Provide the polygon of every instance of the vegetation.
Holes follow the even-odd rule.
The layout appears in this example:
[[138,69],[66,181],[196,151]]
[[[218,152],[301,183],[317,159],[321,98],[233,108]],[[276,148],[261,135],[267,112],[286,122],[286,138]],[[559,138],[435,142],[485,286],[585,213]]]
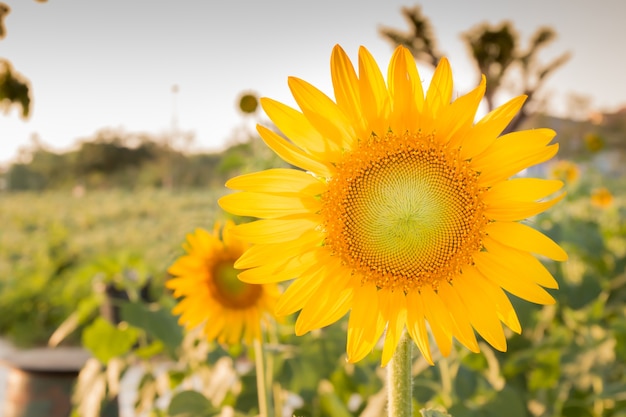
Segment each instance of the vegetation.
[[258,137],[250,135],[246,141],[232,145],[222,152],[186,154],[169,146],[167,137],[155,137],[146,134],[107,130],[102,130],[93,137],[79,143],[75,151],[55,153],[38,144],[22,156],[22,160],[11,165],[4,176],[7,191],[18,191],[69,190],[166,188],[171,189],[202,187],[222,187],[225,181],[236,173],[262,169],[272,166],[286,166],[262,142]]
[[[570,54],[564,53],[547,64],[539,64],[537,56],[540,50],[556,38],[554,30],[548,27],[539,28],[532,36],[528,48],[522,49],[516,30],[511,22],[506,21],[496,26],[484,23],[480,24],[465,32],[462,36],[478,71],[478,82],[484,73],[487,81],[485,99],[489,112],[496,107],[495,98],[497,93],[504,89],[506,81],[514,81],[514,91],[507,96],[524,94],[528,96],[527,102],[519,114],[506,129],[513,132],[530,115],[529,110],[535,107],[533,102],[537,99],[536,94],[551,74],[568,61]],[[392,28],[384,28],[380,30],[381,35],[394,45],[402,45],[408,48],[417,59],[435,66],[443,56],[438,49],[434,31],[429,20],[422,12],[420,6],[402,7],[402,13],[411,27],[408,32]]]
[[[31,87],[28,79],[14,69],[10,61],[0,57],[0,109],[8,112],[15,106],[21,108],[21,118],[28,118],[31,110]],[[4,21],[5,17],[10,13],[10,7],[0,1],[0,41],[4,38],[7,32]],[[36,0],[41,2],[43,0]]]
[[[215,343],[208,343],[193,332],[185,334],[169,311],[175,302],[163,285],[167,268],[180,254],[185,235],[197,227],[209,228],[224,215],[215,202],[225,192],[224,181],[236,174],[284,165],[254,136],[214,154],[188,154],[171,148],[168,138],[120,131],[100,131],[68,153],[56,153],[37,145],[1,175],[0,209],[0,335],[21,347],[55,344],[81,344],[94,355],[82,371],[76,392],[76,416],[98,416],[93,404],[115,401],[121,393],[119,383],[133,368],[142,372],[133,401],[136,409],[155,417],[188,415],[211,416],[230,406],[238,417],[258,414],[254,353],[241,345],[228,350]],[[457,346],[449,358],[439,358],[432,367],[416,354],[413,365],[415,410],[423,406],[446,410],[455,417],[588,417],[626,416],[626,203],[626,177],[623,164],[626,115],[618,112],[599,121],[562,120],[539,114],[525,116],[524,126],[549,126],[559,131],[560,158],[568,160],[579,175],[552,174],[566,181],[568,196],[547,214],[532,219],[532,223],[562,245],[570,255],[568,263],[546,263],[559,282],[556,305],[541,307],[513,299],[525,332],[520,335],[510,334],[508,353],[496,352],[484,342],[478,355]],[[293,335],[293,316],[272,325],[268,334],[268,392],[277,415],[288,413],[310,417],[382,416],[386,397],[379,349],[356,365],[345,363],[345,320],[301,337]],[[535,62],[536,51],[555,36],[550,30],[538,29],[527,50],[520,49],[512,24],[481,26],[464,36],[480,70],[494,79],[489,96],[493,99],[512,67],[538,82],[520,87],[534,99],[545,78],[566,60],[566,55],[542,67]],[[429,22],[417,8],[403,10],[414,30],[410,33],[388,29],[381,31],[391,42],[406,44],[420,59],[433,64],[441,57]],[[242,111],[257,109],[247,95],[242,97]],[[550,174],[557,163],[536,168]],[[605,198],[593,199],[602,188]],[[443,415],[430,410],[428,416]]]
[[[0,331],[21,343],[43,343],[64,320],[78,310],[80,326],[66,336],[64,343],[83,343],[101,363],[119,371],[119,379],[132,367],[140,366],[144,375],[138,384],[137,406],[160,417],[191,409],[196,415],[211,415],[227,405],[248,416],[257,412],[255,372],[250,353],[243,346],[227,351],[217,344],[208,344],[193,334],[183,336],[169,312],[174,300],[162,287],[167,266],[182,253],[180,247],[186,233],[199,226],[208,227],[223,215],[214,204],[220,189],[192,189],[181,191],[147,189],[131,192],[120,190],[95,190],[78,198],[65,191],[7,194],[0,201],[3,229],[0,239],[1,308]],[[626,182],[624,177],[608,178],[586,163],[577,166],[583,175],[568,180],[566,200],[531,222],[560,243],[571,256],[567,263],[547,263],[561,286],[554,293],[559,303],[543,308],[513,299],[525,331],[520,335],[509,334],[509,352],[496,352],[484,343],[481,355],[459,348],[432,368],[416,355],[414,364],[415,398],[419,406],[442,407],[455,417],[491,416],[619,416],[626,411],[626,329],[622,319],[626,311]],[[293,336],[293,316],[275,325],[269,333],[274,404],[304,416],[356,416],[382,413],[384,389],[378,351],[354,366],[344,360],[345,321],[302,337]],[[126,300],[116,300],[122,325],[101,320],[103,298],[94,283],[110,283],[130,295]],[[614,198],[607,205],[595,205],[591,197],[599,186],[608,189]],[[159,405],[173,390],[180,393],[164,408]],[[106,384],[105,374],[97,372],[92,377]],[[148,283],[148,295],[141,296],[140,291]]]

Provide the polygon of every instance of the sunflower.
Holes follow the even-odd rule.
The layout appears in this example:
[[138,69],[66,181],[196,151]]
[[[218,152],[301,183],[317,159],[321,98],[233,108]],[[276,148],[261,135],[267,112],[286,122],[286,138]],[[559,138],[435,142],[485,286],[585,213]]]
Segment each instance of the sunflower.
[[570,184],[577,182],[580,176],[580,170],[577,164],[571,161],[567,160],[560,160],[553,164],[550,171],[550,176],[557,179],[563,180],[565,183]]
[[235,261],[248,246],[232,234],[234,223],[227,222],[222,229],[220,238],[220,225],[216,224],[213,234],[200,228],[187,235],[187,240],[183,247],[187,253],[176,260],[167,270],[174,277],[166,282],[166,287],[173,290],[174,296],[182,298],[173,310],[174,315],[180,314],[179,323],[189,329],[201,325],[208,340],[217,339],[218,342],[233,345],[243,340],[248,343],[261,339],[261,324],[273,310],[279,294],[277,284],[255,284],[245,283],[237,279],[238,272],[233,266]]
[[358,57],[358,75],[345,52],[337,45],[330,60],[335,101],[302,79],[289,77],[289,86],[300,111],[266,97],[260,101],[266,113],[288,140],[263,125],[257,128],[265,143],[296,169],[270,169],[233,178],[225,185],[239,191],[221,198],[219,204],[230,213],[260,218],[253,222],[237,226],[232,232],[253,245],[236,263],[241,281],[260,284],[294,279],[277,303],[277,315],[300,312],[294,327],[297,335],[334,323],[350,311],[347,335],[347,357],[352,363],[363,358],[373,349],[386,329],[381,364],[389,361],[405,328],[428,362],[433,363],[428,328],[443,356],[450,354],[453,337],[473,352],[480,351],[474,329],[497,350],[506,351],[506,341],[501,322],[517,333],[522,329],[506,292],[537,304],[552,304],[555,300],[544,288],[557,288],[557,282],[533,254],[564,261],[568,255],[552,240],[520,221],[541,212],[558,202],[564,195],[544,200],[563,187],[562,181],[511,177],[527,167],[546,161],[557,153],[558,144],[549,145],[556,132],[543,128],[500,135],[525,102],[525,96],[514,98],[473,124],[475,114],[485,92],[485,77],[477,88],[453,101],[452,71],[446,58],[438,63],[426,95],[413,57],[405,47],[395,49],[388,68],[387,85],[372,55],[361,46]]
[[591,205],[602,208],[606,208],[611,206],[613,202],[613,196],[611,192],[605,187],[601,187],[593,190],[591,194]]

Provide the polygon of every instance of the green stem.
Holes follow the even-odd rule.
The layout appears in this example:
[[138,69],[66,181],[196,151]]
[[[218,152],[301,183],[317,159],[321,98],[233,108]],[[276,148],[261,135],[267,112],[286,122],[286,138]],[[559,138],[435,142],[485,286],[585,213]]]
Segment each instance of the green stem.
[[405,329],[402,335],[399,343],[387,367],[388,405],[388,417],[412,417],[412,376],[411,372],[412,362],[412,350],[413,342]]
[[254,342],[255,360],[256,372],[257,392],[260,417],[269,417],[268,410],[268,399],[269,393],[267,387],[265,375],[264,356],[264,349],[260,340],[255,339]]

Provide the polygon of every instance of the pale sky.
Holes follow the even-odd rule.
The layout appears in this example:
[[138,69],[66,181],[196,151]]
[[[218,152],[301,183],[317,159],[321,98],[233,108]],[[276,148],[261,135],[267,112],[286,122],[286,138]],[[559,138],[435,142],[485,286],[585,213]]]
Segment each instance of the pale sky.
[[[205,0],[50,0],[46,4],[28,0],[1,0],[13,9],[6,19],[7,37],[0,41],[0,57],[6,58],[32,82],[34,98],[31,118],[24,122],[16,111],[0,116],[0,165],[15,157],[19,148],[28,145],[33,134],[53,150],[61,151],[107,127],[131,132],[165,133],[171,126],[173,107],[172,85],[179,85],[176,103],[179,127],[195,135],[194,150],[220,150],[243,122],[236,108],[238,95],[248,90],[292,104],[286,78],[291,75],[303,78],[332,96],[329,61],[332,48],[338,42],[354,60],[360,44],[368,48],[385,72],[393,47],[378,34],[379,26],[408,29],[399,9],[418,3],[404,0],[266,0],[215,1]],[[544,91],[554,112],[564,111],[569,93],[589,96],[594,109],[612,111],[626,103],[626,49],[622,46],[626,36],[626,0],[479,0],[475,1],[426,0],[419,3],[433,24],[440,50],[448,56],[454,71],[457,96],[471,89],[478,78],[459,34],[484,21],[496,24],[511,19],[525,42],[538,26],[551,25],[559,36],[540,56],[545,61],[570,50],[573,58],[549,80]],[[419,63],[422,76],[428,81],[431,69]]]

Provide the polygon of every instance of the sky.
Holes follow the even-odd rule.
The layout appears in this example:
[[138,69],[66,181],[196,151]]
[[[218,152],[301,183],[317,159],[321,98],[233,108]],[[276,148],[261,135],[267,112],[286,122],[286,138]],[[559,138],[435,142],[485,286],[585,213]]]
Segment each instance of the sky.
[[[453,70],[457,95],[469,91],[479,79],[460,34],[481,23],[498,24],[507,19],[513,22],[524,44],[539,26],[551,26],[559,36],[539,56],[544,63],[568,50],[573,57],[547,81],[543,91],[553,114],[565,113],[571,93],[590,98],[593,110],[613,111],[626,104],[626,49],[621,45],[626,38],[626,1],[620,0],[456,0],[425,0],[421,2],[397,0],[237,0],[223,1],[187,0],[52,0],[42,3],[31,0],[0,0],[12,8],[5,20],[7,36],[0,41],[0,57],[8,59],[32,84],[33,101],[32,114],[27,120],[20,119],[18,109],[0,115],[0,165],[13,161],[21,149],[28,149],[34,136],[52,151],[62,152],[106,129],[162,135],[172,131],[174,117],[180,130],[193,134],[192,151],[218,151],[262,116],[245,119],[237,109],[239,95],[248,91],[294,105],[287,84],[288,75],[302,78],[332,96],[329,61],[333,45],[340,44],[355,62],[360,44],[369,49],[385,73],[393,48],[378,32],[381,27],[409,29],[400,8],[419,4],[433,25],[439,48],[449,59]],[[418,62],[422,77],[429,79],[432,69]]]

